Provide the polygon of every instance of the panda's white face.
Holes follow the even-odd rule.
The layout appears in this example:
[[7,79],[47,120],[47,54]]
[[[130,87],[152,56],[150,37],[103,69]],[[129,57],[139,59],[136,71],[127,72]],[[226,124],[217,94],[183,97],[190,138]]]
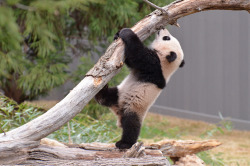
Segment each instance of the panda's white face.
[[[184,58],[184,54],[179,42],[176,38],[171,35],[167,29],[162,29],[156,33],[156,37],[154,41],[152,42],[151,47],[153,49],[157,52],[157,56],[158,55],[161,62],[162,70],[163,70],[163,74],[166,80],[168,80],[171,76],[179,67],[181,63]],[[176,54],[176,58],[174,61],[170,62],[168,61],[167,56],[171,55],[171,52]]]

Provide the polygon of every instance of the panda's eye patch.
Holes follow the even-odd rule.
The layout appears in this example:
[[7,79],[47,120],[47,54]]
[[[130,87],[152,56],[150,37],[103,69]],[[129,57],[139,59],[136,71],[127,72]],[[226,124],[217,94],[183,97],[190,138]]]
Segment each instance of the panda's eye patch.
[[166,40],[170,40],[170,37],[169,36],[165,36],[161,39]]

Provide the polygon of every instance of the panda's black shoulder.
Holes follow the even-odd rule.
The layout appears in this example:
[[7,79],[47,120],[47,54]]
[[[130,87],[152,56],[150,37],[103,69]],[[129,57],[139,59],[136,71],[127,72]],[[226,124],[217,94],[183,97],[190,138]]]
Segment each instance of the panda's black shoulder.
[[148,83],[152,83],[154,84],[162,90],[165,86],[165,80],[162,72],[160,60],[155,50],[150,49],[143,44],[139,38],[132,30],[128,28],[124,28],[119,32],[115,35],[115,39],[118,36],[122,39],[125,45],[125,64],[131,69],[138,80],[139,81]]
[[[142,52],[144,54],[144,58],[143,58],[141,63],[138,63],[140,70],[136,74],[139,81],[143,82],[147,82],[155,84],[158,88],[162,89],[166,86],[166,82],[162,72],[161,63],[156,51],[149,49],[146,46]],[[150,60],[146,59],[149,58]]]

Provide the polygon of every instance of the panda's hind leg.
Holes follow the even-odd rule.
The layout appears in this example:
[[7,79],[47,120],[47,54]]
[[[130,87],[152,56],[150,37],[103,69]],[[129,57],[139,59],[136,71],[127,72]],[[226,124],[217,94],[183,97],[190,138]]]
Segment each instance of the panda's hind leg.
[[133,144],[135,144],[139,136],[141,127],[141,122],[139,117],[136,112],[130,112],[132,111],[124,113],[121,117],[121,126],[123,130],[122,137],[120,141],[116,142],[116,147],[120,149],[127,149],[131,148]]

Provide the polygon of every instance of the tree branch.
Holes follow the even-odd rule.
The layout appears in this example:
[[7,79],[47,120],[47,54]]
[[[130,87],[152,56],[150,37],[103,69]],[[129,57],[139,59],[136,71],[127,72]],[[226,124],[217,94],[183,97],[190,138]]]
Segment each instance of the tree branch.
[[[103,56],[99,60],[95,66],[88,72],[86,77],[62,100],[52,108],[44,114],[28,123],[20,127],[6,133],[6,135],[0,133],[0,150],[1,148],[1,144],[5,144],[12,140],[20,140],[37,141],[55,131],[66,123],[82,110],[85,105],[89,102],[100,89],[106,85],[109,80],[118,73],[123,64],[124,56],[124,47],[121,40],[115,40],[108,48]],[[132,29],[138,36],[143,41],[153,33],[169,24],[175,24],[178,19],[185,16],[202,11],[211,10],[243,10],[250,11],[250,1],[248,0],[199,0],[178,0],[162,8],[168,12],[168,15],[163,15],[161,11],[156,10],[137,23]]]
[[167,13],[168,12],[164,9],[158,6],[147,0],[142,0],[154,8],[159,10],[163,12],[163,13]]

